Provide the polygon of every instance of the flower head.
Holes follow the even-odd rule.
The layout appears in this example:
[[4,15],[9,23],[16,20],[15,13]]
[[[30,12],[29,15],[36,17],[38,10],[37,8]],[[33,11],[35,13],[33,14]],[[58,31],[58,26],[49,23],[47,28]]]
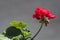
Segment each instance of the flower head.
[[43,8],[36,8],[34,14],[33,13],[33,18],[37,18],[35,19],[40,20],[40,22],[44,21],[46,25],[48,22],[49,24],[49,19],[53,19],[57,17],[56,16],[52,14],[50,10],[47,10]]
[[44,19],[42,18],[48,17],[50,19],[54,19],[56,16],[52,14],[49,10],[45,10],[44,8],[36,8],[34,15],[33,13],[33,18],[40,19]]

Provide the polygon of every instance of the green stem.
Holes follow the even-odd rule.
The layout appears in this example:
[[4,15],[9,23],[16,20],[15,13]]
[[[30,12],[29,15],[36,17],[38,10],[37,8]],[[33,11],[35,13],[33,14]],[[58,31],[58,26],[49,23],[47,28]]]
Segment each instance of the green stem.
[[31,40],[35,40],[34,39],[38,34],[41,30],[43,26],[43,23],[41,23],[41,26],[38,31],[31,39]]

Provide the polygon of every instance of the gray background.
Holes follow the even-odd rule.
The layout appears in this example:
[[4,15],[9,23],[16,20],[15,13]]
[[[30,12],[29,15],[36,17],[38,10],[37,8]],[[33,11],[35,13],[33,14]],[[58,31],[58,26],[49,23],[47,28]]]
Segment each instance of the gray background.
[[38,34],[40,35],[36,35],[38,36],[34,39],[37,40],[60,40],[60,27],[59,22],[60,24],[60,17],[59,19],[60,13],[60,0],[0,0],[0,33],[2,33],[2,31],[6,29],[9,25],[9,22],[12,20],[23,21],[27,23],[28,23],[28,28],[32,33],[33,35],[32,36],[36,33],[39,28],[40,25],[39,24],[37,20],[32,18],[32,14],[34,13],[34,9],[37,7],[43,7],[47,9],[49,9],[53,12],[52,13],[56,15],[56,19],[52,20],[51,21],[49,25],[47,26],[49,27],[43,27],[40,33]]

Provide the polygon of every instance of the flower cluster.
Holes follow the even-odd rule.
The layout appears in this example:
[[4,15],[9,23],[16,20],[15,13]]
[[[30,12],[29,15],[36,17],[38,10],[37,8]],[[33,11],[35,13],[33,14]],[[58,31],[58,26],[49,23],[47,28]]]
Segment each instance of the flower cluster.
[[34,15],[33,13],[33,18],[40,19],[44,19],[42,18],[47,17],[49,19],[54,19],[55,18],[55,14],[54,16],[50,11],[51,10],[46,10],[43,8],[36,8]]
[[36,8],[35,11],[34,15],[33,13],[33,18],[36,18],[37,20],[41,20],[39,19],[47,21],[49,24],[49,19],[54,19],[56,16],[52,14],[50,10],[47,10],[43,8]]

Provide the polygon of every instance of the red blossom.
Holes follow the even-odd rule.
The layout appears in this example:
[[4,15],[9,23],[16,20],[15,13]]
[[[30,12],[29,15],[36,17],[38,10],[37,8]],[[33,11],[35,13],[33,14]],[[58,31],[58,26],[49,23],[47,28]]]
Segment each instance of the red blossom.
[[52,19],[56,18],[56,16],[52,14],[50,10],[47,10],[48,14],[47,12],[46,17],[48,17],[48,19]]
[[47,17],[49,19],[54,19],[56,16],[51,13],[50,10],[46,10],[43,8],[36,8],[34,15],[33,13],[33,18],[40,19],[44,19],[42,18]]

